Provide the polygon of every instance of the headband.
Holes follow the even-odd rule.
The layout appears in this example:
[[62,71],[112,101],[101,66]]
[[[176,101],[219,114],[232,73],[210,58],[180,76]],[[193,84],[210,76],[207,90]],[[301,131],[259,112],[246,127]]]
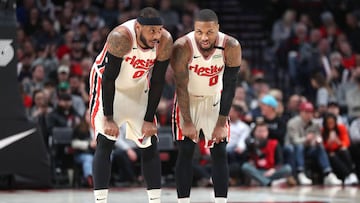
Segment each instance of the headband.
[[159,25],[163,25],[163,23],[160,17],[156,17],[148,18],[140,16],[138,17],[137,18],[137,22],[138,22],[142,25],[155,25],[155,26]]

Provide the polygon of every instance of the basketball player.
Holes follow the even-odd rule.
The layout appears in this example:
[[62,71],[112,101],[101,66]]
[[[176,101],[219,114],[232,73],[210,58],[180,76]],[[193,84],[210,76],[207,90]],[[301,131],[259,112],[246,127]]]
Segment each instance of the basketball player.
[[142,157],[141,161],[143,174],[146,183],[149,202],[154,203],[160,202],[161,184],[161,168],[159,156],[157,149],[157,130],[154,115],[161,96],[162,90],[165,82],[164,77],[168,65],[173,43],[171,36],[163,27],[158,11],[152,8],[148,7],[141,10],[138,18],[125,22],[112,30],[103,49],[96,59],[91,71],[90,85],[91,97],[90,104],[92,125],[94,126],[97,137],[97,146],[94,158],[93,167],[95,203],[106,203],[111,170],[110,155],[119,132],[119,126],[126,123],[126,138],[133,140],[141,149]]
[[199,132],[202,131],[206,139],[205,146],[210,148],[212,161],[212,180],[214,185],[215,199],[215,203],[222,203],[227,201],[228,183],[229,178],[226,151],[226,145],[229,134],[228,114],[233,100],[236,81],[236,76],[239,70],[241,62],[241,48],[239,42],[235,39],[223,33],[219,32],[219,27],[217,15],[210,9],[199,10],[199,12],[195,18],[194,27],[194,31],[189,33],[175,42],[171,61],[171,65],[174,70],[176,85],[176,96],[174,105],[173,120],[173,132],[177,141],[178,151],[178,156],[176,166],[176,178],[178,201],[180,203],[186,203],[190,202],[190,192],[192,181],[192,158],[195,147],[199,137]]

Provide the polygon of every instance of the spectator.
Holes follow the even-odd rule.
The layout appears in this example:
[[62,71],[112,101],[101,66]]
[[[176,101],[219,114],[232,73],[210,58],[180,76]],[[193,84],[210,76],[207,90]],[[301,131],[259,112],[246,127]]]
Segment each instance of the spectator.
[[268,138],[271,139],[277,140],[280,147],[283,147],[286,133],[286,125],[283,120],[277,114],[276,110],[278,106],[278,102],[274,97],[269,94],[267,94],[260,99],[260,107],[263,118],[264,116],[264,121],[268,128],[269,133],[268,134]]
[[176,11],[172,9],[171,0],[161,0],[160,3],[160,7],[159,11],[160,15],[164,21],[164,27],[173,35],[171,36],[176,36],[176,33],[177,27],[180,22],[179,15]]
[[75,75],[71,75],[69,78],[69,88],[72,95],[76,95],[80,97],[85,104],[87,104],[89,101],[89,96],[86,90],[86,85],[84,81],[82,79],[81,81],[81,76]]
[[349,131],[351,140],[350,151],[353,158],[354,164],[355,162],[356,173],[359,178],[360,176],[360,159],[357,157],[360,157],[360,112],[354,120],[353,120],[350,126],[350,127]]
[[73,128],[78,125],[81,119],[81,118],[74,109],[72,105],[71,94],[61,93],[58,97],[58,103],[54,110],[49,114],[47,118],[47,122],[48,132],[52,132],[53,127],[69,127]]
[[283,15],[282,19],[277,20],[274,24],[272,30],[272,39],[274,43],[276,50],[280,45],[282,43],[289,38],[291,34],[294,30],[295,28],[296,12],[293,10],[286,10],[284,14]]
[[49,133],[47,127],[46,119],[49,113],[51,113],[53,109],[48,105],[48,99],[44,92],[44,90],[35,90],[32,97],[33,99],[33,104],[31,108],[29,113],[28,118],[39,126],[40,131],[44,139],[45,146],[48,147],[49,145]]
[[311,77],[311,85],[317,90],[316,95],[316,105],[320,114],[321,115],[326,112],[326,108],[328,103],[332,101],[336,101],[336,98],[334,90],[332,90],[332,89],[326,80],[325,76],[322,73],[318,72],[316,73],[314,73]]
[[69,66],[65,65],[60,65],[57,70],[57,80],[58,84],[62,83],[63,82],[68,82],[69,80],[70,69]]
[[86,110],[85,104],[84,101],[81,96],[77,95],[78,94],[73,94],[71,91],[70,86],[68,82],[60,82],[58,86],[58,93],[61,94],[69,94],[71,97],[72,103],[71,101],[74,110],[75,110],[78,115],[83,116]]
[[234,104],[231,106],[229,114],[230,122],[230,139],[226,147],[227,155],[228,153],[228,158],[230,173],[230,177],[236,180],[240,173],[237,171],[246,160],[247,158],[245,151],[246,151],[246,146],[245,142],[246,138],[250,135],[251,130],[249,126],[240,119],[245,113],[242,107],[238,105]]
[[298,180],[300,185],[308,185],[312,184],[312,180],[307,177],[304,172],[305,166],[305,157],[310,157],[320,165],[322,172],[324,176],[324,185],[338,185],[342,182],[332,173],[332,169],[329,162],[328,157],[322,143],[320,132],[320,126],[314,123],[313,118],[314,108],[311,102],[302,102],[299,108],[300,114],[289,120],[287,124],[287,135],[290,144],[294,147],[295,161],[294,165],[298,175],[297,174]]
[[30,80],[25,80],[23,83],[24,92],[28,95],[33,95],[33,92],[38,89],[43,89],[45,80],[45,77],[44,68],[42,64],[37,64],[39,65],[35,65],[32,69],[32,79]]
[[348,115],[350,119],[357,116],[360,111],[360,70],[360,66],[357,66],[356,70],[354,72],[354,78],[353,78],[356,85],[355,87],[349,90],[347,90],[346,95],[346,101],[348,109]]
[[353,49],[356,53],[360,53],[360,43],[358,39],[358,36],[360,36],[360,29],[358,21],[353,13],[350,12],[346,14],[346,26],[344,30],[351,45]]
[[257,123],[255,127],[253,135],[247,139],[247,150],[250,155],[250,161],[242,165],[243,172],[260,183],[261,186],[270,186],[275,185],[276,180],[284,178],[291,174],[291,168],[288,164],[283,165],[282,155],[282,151],[280,146],[277,140],[268,139],[269,132],[266,123]]
[[138,184],[140,179],[139,177],[140,173],[140,168],[135,166],[140,165],[140,151],[134,142],[125,138],[126,132],[126,125],[122,125],[120,129],[120,134],[115,144],[115,148],[113,152],[112,157],[114,168],[118,176],[115,181],[117,180],[126,184]]
[[343,180],[345,185],[357,184],[358,180],[356,176],[353,172],[354,172],[353,162],[350,155],[348,149],[350,145],[350,141],[346,126],[341,124],[337,124],[337,117],[333,114],[326,114],[324,117],[322,133],[322,137],[324,146],[329,156],[330,162],[335,174]]
[[[103,4],[104,4],[104,8],[102,10],[101,8],[100,14],[101,18],[105,21],[106,26],[110,28],[110,29],[114,28],[117,22],[117,19],[119,14],[117,10],[116,9],[116,1],[114,0],[105,0]],[[121,12],[120,13],[121,15]]]
[[351,76],[348,81],[344,82],[339,85],[336,93],[337,97],[337,101],[339,102],[340,107],[342,110],[342,112],[346,112],[351,119],[353,113],[349,106],[350,103],[351,105],[350,106],[355,105],[356,107],[356,104],[352,104],[352,103],[357,100],[351,100],[354,98],[348,97],[347,99],[347,94],[352,90],[357,88],[358,84],[357,81],[357,77],[360,76],[360,66],[357,66],[356,68],[350,71],[351,72]]
[[91,128],[90,119],[90,113],[88,109],[85,115],[81,120],[79,124],[75,126],[73,134],[73,139],[71,145],[75,151],[74,158],[75,163],[80,164],[82,168],[83,176],[88,186],[91,187],[93,186],[92,173],[92,165],[94,153],[96,145],[96,140],[92,138],[94,138],[94,129]]

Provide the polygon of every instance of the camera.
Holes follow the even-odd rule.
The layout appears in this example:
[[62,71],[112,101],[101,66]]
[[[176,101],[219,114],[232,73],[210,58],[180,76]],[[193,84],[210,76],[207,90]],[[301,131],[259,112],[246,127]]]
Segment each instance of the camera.
[[260,158],[260,159],[265,157],[265,156],[261,150],[260,151],[261,141],[251,136],[249,137],[245,140],[245,142],[247,147],[247,151],[248,151],[250,155],[255,155]]

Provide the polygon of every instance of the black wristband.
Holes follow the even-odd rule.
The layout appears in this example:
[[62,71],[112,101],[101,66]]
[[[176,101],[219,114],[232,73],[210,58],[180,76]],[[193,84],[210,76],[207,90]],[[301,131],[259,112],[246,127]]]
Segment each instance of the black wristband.
[[228,116],[232,103],[235,92],[236,83],[238,72],[240,68],[239,66],[237,67],[229,67],[225,66],[225,68],[223,76],[223,88],[221,96],[220,105],[220,110],[219,114],[224,116]]

